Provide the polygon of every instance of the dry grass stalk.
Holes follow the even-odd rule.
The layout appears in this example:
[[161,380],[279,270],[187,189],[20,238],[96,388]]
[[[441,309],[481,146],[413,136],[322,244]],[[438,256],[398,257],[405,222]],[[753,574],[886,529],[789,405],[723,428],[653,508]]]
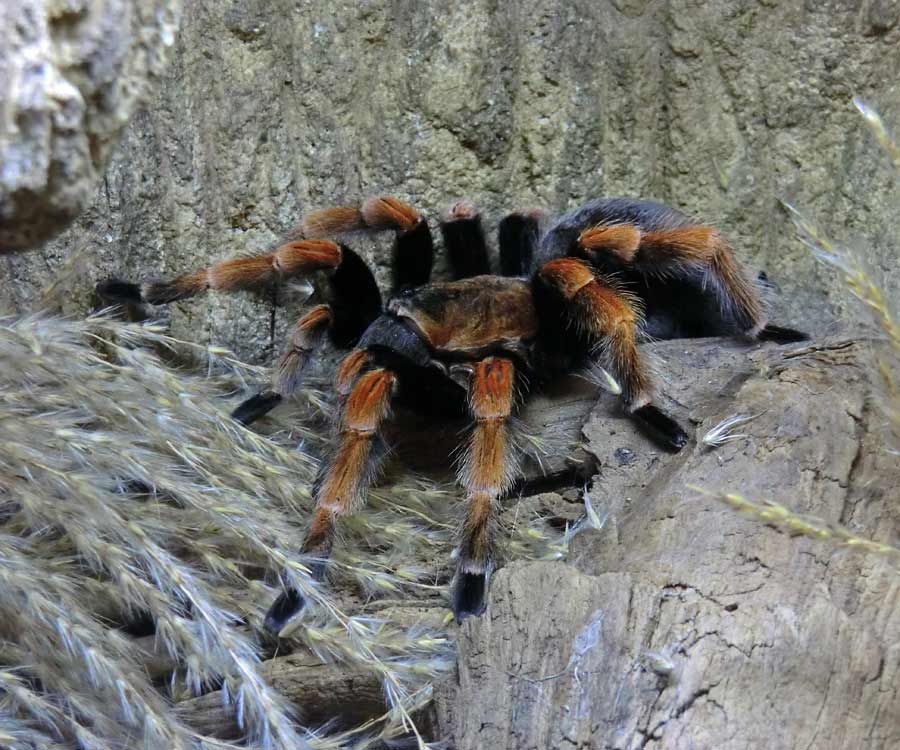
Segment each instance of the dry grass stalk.
[[847,528],[816,517],[798,513],[783,505],[770,501],[755,502],[735,493],[715,493],[696,486],[689,488],[709,497],[716,498],[738,511],[764,523],[772,525],[791,533],[829,542],[837,546],[855,549],[863,552],[900,560],[900,548],[860,536]]
[[[323,426],[329,398],[312,387],[272,421],[272,434],[262,436],[231,421],[227,397],[266,379],[266,374],[217,347],[193,347],[170,338],[160,326],[127,324],[102,317],[71,321],[37,316],[0,321],[0,602],[5,613],[0,632],[0,744],[55,748],[132,746],[138,737],[146,748],[230,747],[229,742],[198,736],[173,710],[175,700],[217,687],[233,702],[248,742],[259,748],[373,747],[409,734],[425,746],[409,716],[429,700],[432,681],[450,665],[448,635],[344,613],[331,592],[333,582],[358,589],[363,595],[407,599],[444,593],[447,578],[434,580],[435,560],[448,559],[453,541],[457,490],[413,477],[373,491],[370,510],[347,521],[332,584],[316,584],[296,549],[312,504],[311,485],[330,433]],[[255,630],[275,592],[260,576],[278,573],[311,602],[291,637],[323,659],[361,665],[381,678],[390,709],[384,716],[352,731],[330,737],[297,727],[290,706],[261,679]],[[140,615],[152,618],[158,643],[178,667],[166,686],[152,682],[143,667],[142,653],[118,626]],[[511,546],[517,557],[553,554],[554,536],[539,520],[515,530]],[[202,372],[172,370],[155,352],[167,348],[196,361]]]
[[[307,452],[244,429],[230,420],[220,388],[257,380],[260,374],[219,349],[201,352],[212,377],[200,378],[169,369],[146,345],[181,347],[156,327],[124,324],[101,318],[75,322],[34,317],[0,322],[0,569],[4,648],[0,654],[0,708],[5,736],[46,736],[59,746],[124,747],[141,735],[147,748],[221,746],[221,741],[198,737],[173,714],[171,698],[148,681],[130,639],[103,617],[126,622],[137,613],[150,614],[163,647],[178,661],[185,687],[196,694],[219,682],[234,704],[248,740],[258,747],[337,747],[321,737],[305,737],[285,703],[259,677],[257,645],[242,623],[257,625],[273,590],[250,578],[265,569],[281,571],[314,602],[303,636],[325,656],[362,663],[378,673],[390,690],[395,717],[372,736],[395,734],[436,672],[447,667],[445,638],[344,615],[324,588],[310,580],[303,559],[292,552],[311,502],[310,486],[318,462]],[[421,571],[410,565],[388,576],[387,565],[359,556],[352,573],[373,591],[416,584]],[[294,426],[290,442],[322,443],[321,431]],[[315,395],[303,408],[317,411]],[[411,523],[398,533],[415,536]],[[405,498],[388,493],[399,507]]]

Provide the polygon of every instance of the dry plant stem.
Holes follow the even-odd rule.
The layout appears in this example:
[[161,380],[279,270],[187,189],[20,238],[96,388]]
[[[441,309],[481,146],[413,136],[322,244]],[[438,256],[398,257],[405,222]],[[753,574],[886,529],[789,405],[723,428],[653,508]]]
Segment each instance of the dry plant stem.
[[[299,737],[281,699],[261,681],[254,646],[237,616],[258,624],[261,611],[246,595],[248,589],[264,601],[272,596],[264,584],[247,578],[248,570],[283,570],[314,605],[296,634],[321,657],[360,664],[380,678],[393,705],[389,715],[342,741],[363,747],[413,731],[409,714],[427,698],[429,682],[449,665],[444,636],[343,614],[325,588],[309,580],[304,557],[292,553],[311,504],[310,485],[318,463],[295,444],[323,445],[324,437],[293,420],[286,432],[265,438],[232,422],[223,409],[218,394],[264,376],[216,347],[192,348],[209,376],[204,380],[168,369],[147,346],[185,349],[155,326],[125,324],[101,318],[78,322],[31,318],[0,322],[0,545],[16,554],[19,567],[1,566],[4,593],[17,614],[0,625],[0,637],[12,640],[0,652],[0,663],[27,665],[21,679],[39,678],[43,691],[1,691],[0,710],[13,712],[3,731],[62,734],[63,747],[75,740],[85,747],[127,746],[138,725],[146,738],[169,732],[149,746],[214,747],[230,745],[197,735],[179,722],[142,667],[145,656],[95,617],[149,612],[155,622],[158,642],[179,665],[178,674],[195,693],[216,676],[224,677],[223,690],[260,747],[339,747],[335,737]],[[397,595],[406,590],[433,590],[417,565],[400,564],[378,547],[426,554],[429,547],[448,548],[452,523],[433,518],[443,492],[413,479],[376,492],[376,513],[362,519],[351,536],[366,538],[367,548],[342,560],[348,573],[366,590]],[[56,727],[59,718],[39,709],[38,698],[65,711],[71,725]],[[303,412],[318,418],[325,402],[312,391]],[[18,600],[31,588],[43,593],[23,607]]]
[[734,493],[712,492],[697,486],[688,487],[706,496],[722,501],[734,509],[764,523],[771,524],[791,533],[826,541],[836,545],[894,559],[900,560],[900,548],[884,543],[861,537],[845,527],[815,517],[798,514],[785,506],[771,501],[755,502]]
[[[78,322],[34,318],[0,323],[0,436],[6,448],[0,460],[0,507],[3,544],[19,550],[52,590],[74,586],[65,608],[76,622],[94,622],[94,607],[152,614],[161,646],[180,663],[179,674],[194,693],[216,675],[225,675],[228,694],[235,694],[248,724],[255,718],[259,739],[280,744],[270,727],[278,718],[265,712],[269,698],[254,677],[256,656],[235,615],[257,624],[261,612],[238,593],[249,589],[268,599],[266,586],[246,578],[244,564],[286,571],[314,605],[295,635],[323,658],[358,664],[377,674],[394,706],[373,736],[395,737],[398,731],[413,731],[409,716],[429,682],[448,667],[447,639],[440,634],[399,629],[368,618],[349,617],[336,606],[326,590],[308,579],[304,557],[290,554],[311,504],[309,485],[318,464],[309,455],[280,443],[290,435],[263,437],[229,421],[216,396],[221,389],[263,377],[258,368],[248,368],[214,347],[196,349],[211,377],[202,381],[168,369],[146,345],[181,348],[157,327],[118,323],[100,318]],[[398,485],[373,491],[374,512],[354,518],[345,531],[366,545],[336,562],[366,591],[397,596],[406,590],[439,591],[424,568],[397,563],[393,555],[366,551],[384,548],[431,557],[430,548],[448,551],[455,522],[434,512],[447,512],[451,491],[414,478],[404,478]],[[84,668],[55,675],[58,663],[29,657],[43,629],[34,612],[16,618],[16,632],[32,631],[32,637],[19,643],[22,659],[55,695],[70,695],[71,708],[107,747],[127,729],[115,717],[99,719],[109,701],[80,681]],[[142,658],[129,644],[127,667],[119,649],[108,652],[107,662],[135,679],[131,696],[147,687]],[[549,534],[524,527],[517,532],[522,555],[544,554]],[[310,444],[323,445],[324,439],[291,419],[291,434]],[[164,702],[154,709],[168,727],[173,727]],[[185,736],[184,743],[215,746],[217,741]],[[108,629],[96,624],[95,641],[104,644]],[[153,703],[133,708],[134,715],[153,714]],[[91,339],[102,340],[104,355],[84,343]],[[321,738],[322,747],[333,747],[332,738]],[[240,681],[251,682],[242,694]],[[312,413],[321,408],[309,400]]]
[[[178,619],[169,615],[166,601],[183,602],[190,607],[199,638],[206,646],[208,663],[219,674],[237,679],[237,701],[245,706],[248,714],[247,728],[255,732],[264,748],[274,742],[279,747],[290,747],[292,742],[302,742],[293,730],[283,701],[263,684],[254,668],[258,660],[251,644],[233,628],[233,619],[209,601],[204,586],[190,569],[157,544],[143,528],[118,517],[113,504],[96,492],[83,478],[71,475],[44,477],[37,476],[49,485],[60,482],[60,496],[66,497],[65,490],[72,487],[82,503],[88,504],[81,519],[70,509],[63,520],[45,501],[43,497],[20,486],[15,493],[34,526],[64,527],[82,554],[115,578],[120,565],[127,565],[129,560],[138,559],[158,588],[160,595],[147,600],[153,612],[163,618],[162,624],[173,637],[178,631]],[[105,514],[105,531],[116,543],[98,539],[89,517],[90,513]]]
[[886,354],[878,353],[874,355],[875,369],[881,384],[882,391],[878,406],[889,420],[895,440],[900,439],[900,386],[895,375],[900,355],[900,327],[897,323],[895,313],[878,284],[872,277],[862,262],[851,253],[833,244],[823,232],[791,205],[784,204],[790,212],[802,240],[820,260],[837,269],[843,274],[844,281],[851,292],[865,307],[876,325],[887,338],[888,349]]
[[[3,609],[15,622],[14,627],[20,634],[20,640],[35,660],[38,673],[44,682],[66,682],[67,673],[82,670],[87,674],[90,683],[104,698],[99,705],[118,706],[121,719],[141,732],[148,747],[167,742],[172,748],[189,748],[191,731],[182,725],[168,721],[166,706],[146,679],[136,669],[129,656],[127,639],[103,628],[80,613],[81,609],[66,591],[54,586],[43,587],[32,560],[7,548],[0,571],[3,584],[0,588],[0,603]],[[69,663],[69,669],[59,672],[53,671],[57,658]],[[76,693],[77,699],[87,701],[95,697]],[[94,711],[92,706],[89,715],[105,716],[103,711]],[[29,627],[36,622],[40,628]],[[54,594],[52,600],[45,592]]]
[[887,130],[880,115],[871,107],[857,97],[853,97],[853,103],[863,117],[878,142],[879,146],[885,151],[891,160],[895,169],[900,173],[900,147]]

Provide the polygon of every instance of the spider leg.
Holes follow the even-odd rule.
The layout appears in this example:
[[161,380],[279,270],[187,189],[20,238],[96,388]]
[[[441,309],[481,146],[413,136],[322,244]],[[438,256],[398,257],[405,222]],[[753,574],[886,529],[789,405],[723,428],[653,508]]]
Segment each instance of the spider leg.
[[362,372],[371,360],[369,353],[364,349],[354,349],[339,363],[335,373],[334,383],[335,391],[341,404],[345,403]]
[[649,369],[637,346],[639,327],[642,319],[638,301],[612,284],[597,279],[589,266],[576,258],[561,258],[546,263],[538,273],[538,279],[561,299],[564,316],[601,356],[605,367],[610,370],[621,386],[626,411],[658,442],[669,450],[679,451],[687,442],[689,437],[678,424],[652,404],[653,384]]
[[433,240],[426,220],[418,211],[408,204],[391,197],[374,197],[367,199],[360,207],[341,207],[318,210],[305,215],[302,224],[303,231],[308,235],[330,234],[362,229],[377,230],[395,230],[395,237],[392,267],[394,291],[422,285],[429,281],[434,257]]
[[808,335],[791,329],[767,325],[767,317],[757,288],[740,267],[723,237],[712,227],[701,225],[688,225],[642,230],[632,223],[598,224],[581,232],[577,240],[578,252],[603,268],[609,264],[626,266],[645,278],[650,288],[646,293],[649,303],[654,302],[654,281],[669,278],[698,281],[702,290],[710,289],[716,297],[717,309],[705,312],[682,309],[680,316],[693,315],[695,324],[704,334],[739,333],[756,339],[777,341],[781,343],[805,340]]
[[761,341],[772,341],[781,344],[794,343],[809,340],[810,336],[806,333],[795,329],[770,324],[766,324],[763,328],[757,335],[756,338]]
[[[363,503],[368,486],[376,472],[384,452],[380,437],[381,426],[390,413],[390,403],[396,381],[395,373],[381,368],[368,371],[356,381],[345,403],[338,423],[339,437],[338,447],[316,483],[316,507],[302,548],[304,553],[317,559],[312,571],[315,578],[321,580],[334,542],[337,521],[340,517],[355,513]],[[303,597],[295,590],[289,588],[276,599],[266,616],[263,627],[273,634],[279,633],[287,623],[304,605]]]
[[739,266],[722,236],[712,227],[700,225],[679,227],[642,233],[640,245],[634,258],[634,263],[647,269],[652,273],[665,273],[667,268],[676,273],[689,273],[699,270],[704,274],[703,280],[717,296],[722,318],[733,320],[739,332],[755,338],[765,327],[767,319],[758,290]]
[[333,242],[322,240],[301,240],[287,243],[268,254],[227,260],[197,271],[182,275],[170,280],[134,284],[111,278],[96,285],[98,295],[110,301],[132,304],[143,302],[159,305],[186,299],[213,290],[229,292],[265,289],[280,280],[310,274],[316,271],[336,269],[342,260],[341,248]]
[[536,251],[540,234],[540,225],[545,216],[544,212],[537,210],[522,212],[517,212],[509,214],[501,220],[498,229],[498,241],[500,253],[501,274],[505,276],[520,276],[528,274],[532,266],[532,260]]
[[274,368],[271,388],[263,391],[242,402],[230,415],[243,424],[248,425],[268,413],[284,399],[290,397],[296,390],[300,383],[302,374],[327,330],[332,324],[334,317],[329,306],[323,304],[313,308],[298,320],[291,333],[287,347]]
[[478,210],[474,205],[466,201],[461,201],[454,204],[443,217],[440,226],[442,235],[455,280],[491,273],[485,237]]
[[495,564],[493,538],[497,500],[511,487],[516,467],[509,422],[514,400],[515,370],[510,359],[491,357],[476,363],[469,384],[469,408],[475,422],[460,471],[459,481],[466,490],[466,515],[460,538],[458,564],[451,591],[451,603],[456,619],[460,622],[468,616],[481,614],[485,608],[488,583]]
[[329,303],[312,308],[295,324],[285,349],[274,369],[271,386],[241,403],[232,413],[232,417],[246,425],[262,417],[295,392],[300,384],[302,375],[326,333],[337,347],[342,348],[355,345],[366,328],[381,313],[381,297],[373,275],[363,260],[348,247],[340,245],[341,262],[329,277],[326,292]]
[[[300,381],[301,370],[311,358],[311,353],[321,339],[322,330],[316,328],[317,321],[324,317],[319,308],[325,308],[325,313],[330,316],[330,309],[324,304],[312,310],[296,324],[294,333],[291,338],[291,346],[276,366],[271,389],[264,390],[244,401],[230,415],[243,424],[248,425],[265,415],[293,393]],[[362,349],[353,349],[338,365],[335,375],[334,384],[338,404],[343,405],[364,368],[370,361],[369,353]],[[279,382],[290,383],[292,387],[278,387]]]

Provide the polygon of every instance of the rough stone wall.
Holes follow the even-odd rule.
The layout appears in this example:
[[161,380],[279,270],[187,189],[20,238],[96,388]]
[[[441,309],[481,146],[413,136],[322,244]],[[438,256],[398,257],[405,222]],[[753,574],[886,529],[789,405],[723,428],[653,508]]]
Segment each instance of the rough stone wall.
[[[783,294],[775,296],[779,316],[822,331],[836,303],[836,283],[794,238],[778,199],[792,199],[841,237],[862,237],[872,262],[894,280],[892,238],[897,216],[893,179],[849,101],[855,93],[879,107],[888,122],[900,120],[900,95],[893,85],[900,62],[899,4],[885,0],[830,0],[826,2],[579,0],[572,2],[341,2],[269,0],[199,0],[188,4],[175,58],[157,98],[130,125],[89,212],[41,254],[4,259],[0,310],[29,310],[64,258],[80,252],[67,311],[81,313],[88,307],[92,282],[109,274],[137,277],[170,274],[236,253],[263,251],[296,221],[303,210],[382,191],[410,198],[433,216],[454,197],[469,196],[485,207],[491,226],[506,208],[539,204],[559,211],[594,195],[637,195],[665,200],[721,225],[751,267],[765,270]],[[204,299],[182,304],[171,311],[176,334],[233,346],[243,355],[265,361],[273,355],[269,299]],[[297,309],[296,299],[277,313],[276,343]]]
[[93,200],[111,150],[139,104],[146,100],[162,73],[174,43],[180,8],[180,0],[13,0],[0,5],[0,245],[0,254],[35,248],[66,227]]

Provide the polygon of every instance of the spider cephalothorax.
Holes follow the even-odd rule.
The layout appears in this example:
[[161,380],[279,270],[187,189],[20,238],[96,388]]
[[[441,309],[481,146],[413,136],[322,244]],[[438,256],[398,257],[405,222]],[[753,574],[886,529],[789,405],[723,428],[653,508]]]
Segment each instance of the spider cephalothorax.
[[[303,369],[326,333],[335,345],[351,350],[336,369],[335,388],[340,408],[336,449],[321,471],[315,487],[316,505],[304,545],[318,577],[323,575],[339,518],[360,508],[383,451],[381,434],[395,398],[421,406],[431,397],[468,411],[474,423],[458,477],[466,493],[466,516],[460,533],[457,570],[452,587],[452,606],[458,619],[483,611],[487,585],[495,563],[493,521],[499,500],[510,488],[518,473],[509,420],[522,400],[548,380],[598,360],[620,383],[625,410],[663,447],[677,452],[689,439],[679,425],[653,405],[653,380],[637,345],[641,337],[733,335],[784,342],[806,338],[796,331],[768,325],[758,289],[740,268],[719,232],[661,204],[628,199],[596,199],[552,222],[541,212],[513,213],[500,222],[498,236],[502,275],[492,275],[480,216],[470,203],[456,203],[439,224],[455,281],[430,283],[434,247],[426,219],[413,208],[393,198],[372,198],[359,207],[328,209],[307,214],[301,226],[301,239],[285,243],[267,255],[231,260],[167,281],[138,285],[110,279],[97,288],[105,299],[126,303],[169,303],[212,289],[231,291],[263,288],[286,278],[320,272],[327,274],[327,302],[311,309],[297,323],[275,370],[271,387],[242,403],[233,416],[246,424],[262,416],[297,389]],[[394,230],[393,293],[385,306],[368,266],[346,245],[323,239],[361,229]],[[269,610],[265,626],[276,634],[304,604],[298,592],[288,589]]]

